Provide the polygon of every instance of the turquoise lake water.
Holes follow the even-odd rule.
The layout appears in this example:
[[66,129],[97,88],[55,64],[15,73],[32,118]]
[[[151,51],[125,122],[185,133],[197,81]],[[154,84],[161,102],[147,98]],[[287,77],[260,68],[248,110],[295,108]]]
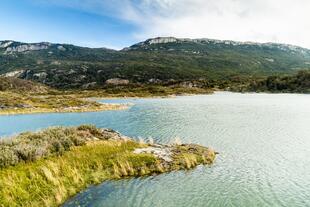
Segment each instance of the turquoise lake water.
[[29,130],[33,131],[48,127],[61,125],[72,126],[87,123],[94,124],[99,127],[112,128],[128,136],[146,138],[151,137],[159,143],[168,143],[176,137],[180,137],[183,143],[190,142],[210,146],[220,153],[212,166],[200,166],[196,169],[189,171],[182,171],[148,177],[106,182],[97,186],[93,186],[82,192],[63,205],[69,207],[74,206],[105,207],[116,206],[125,207],[129,206],[166,207],[243,206],[285,206],[289,207],[300,206],[310,206],[310,96],[294,94],[255,94],[217,93],[213,95],[190,96],[164,99],[140,99],[104,100],[104,102],[127,103],[135,104],[127,110],[88,113],[44,114],[8,116],[0,116],[0,136],[8,136]]

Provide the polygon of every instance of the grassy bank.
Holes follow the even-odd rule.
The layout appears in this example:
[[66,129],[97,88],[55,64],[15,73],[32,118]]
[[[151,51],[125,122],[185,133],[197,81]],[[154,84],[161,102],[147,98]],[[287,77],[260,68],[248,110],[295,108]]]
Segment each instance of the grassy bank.
[[10,92],[0,92],[0,115],[18,114],[41,113],[55,113],[60,112],[64,113],[69,112],[89,112],[109,110],[114,110],[127,108],[125,105],[111,104],[104,104],[93,101],[83,99],[77,97],[78,95],[71,94],[70,95],[33,94]]
[[74,90],[56,90],[34,82],[13,78],[8,78],[0,77],[0,115],[39,113],[70,112],[90,112],[108,110],[124,109],[127,106],[115,104],[102,104],[88,99],[94,97],[98,98],[119,97],[165,97],[173,95],[196,94],[203,94],[213,92],[209,89],[203,88],[172,86],[150,85],[137,85],[113,86],[100,88],[89,90],[76,89]]
[[[0,206],[58,206],[69,198],[92,184],[97,184],[109,179],[118,179],[123,177],[148,175],[182,169],[189,169],[201,164],[211,164],[215,158],[215,154],[213,150],[200,146],[191,144],[187,145],[170,145],[168,146],[148,144],[137,142],[125,137],[114,131],[98,129],[91,126],[79,126],[81,127],[63,128],[52,128],[36,133],[24,133],[14,138],[6,139],[0,143],[0,160],[2,164],[0,171]],[[162,157],[155,153],[159,151],[161,155],[165,152],[166,154]]]
[[185,87],[174,87],[170,86],[152,85],[147,85],[141,86],[134,85],[130,86],[109,87],[96,90],[81,90],[75,91],[77,90],[64,91],[64,94],[73,94],[79,97],[85,98],[92,97],[149,97],[164,97],[181,95],[194,94],[209,94],[213,92],[213,90],[209,88],[203,88],[191,87],[193,88]]

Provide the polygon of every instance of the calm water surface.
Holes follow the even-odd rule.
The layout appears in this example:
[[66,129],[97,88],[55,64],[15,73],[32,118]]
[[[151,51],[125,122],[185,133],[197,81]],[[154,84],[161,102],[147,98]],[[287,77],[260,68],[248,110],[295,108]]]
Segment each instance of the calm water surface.
[[214,165],[207,167],[201,166],[194,170],[177,172],[150,177],[106,182],[100,185],[91,187],[73,198],[64,205],[68,207],[74,206],[105,207],[116,206],[125,207],[129,206],[166,207],[245,206],[310,206],[310,96],[293,94],[251,94],[217,93],[213,95],[182,97],[170,99],[140,99],[108,100],[104,102],[128,102],[136,104],[127,110],[89,113],[21,115],[13,116],[0,116],[0,136],[6,136],[13,135],[21,131],[42,129],[49,126],[64,125],[68,126],[86,123],[91,123],[101,127],[113,128],[129,136],[146,138],[151,137],[162,143],[168,143],[176,137],[180,137],[183,142],[192,142],[212,147],[220,152]]

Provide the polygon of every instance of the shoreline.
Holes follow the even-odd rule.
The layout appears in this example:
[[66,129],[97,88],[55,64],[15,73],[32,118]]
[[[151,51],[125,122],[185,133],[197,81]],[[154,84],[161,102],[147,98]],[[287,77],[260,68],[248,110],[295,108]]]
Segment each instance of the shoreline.
[[[299,95],[307,95],[307,93],[273,92],[253,92],[249,91],[247,92],[243,92],[224,90],[215,90],[211,93],[194,93],[174,94],[166,95],[159,96],[161,95],[147,96],[106,96],[102,97],[98,96],[90,97],[83,97],[77,98],[84,101],[90,105],[79,106],[75,106],[63,108],[39,108],[41,107],[35,108],[18,108],[0,109],[0,116],[18,115],[29,114],[57,113],[77,113],[92,112],[96,112],[114,110],[123,110],[128,109],[131,104],[127,103],[123,104],[115,103],[106,103],[98,102],[98,100],[107,100],[130,99],[158,99],[175,98],[185,96],[213,95],[215,94],[226,93],[249,95],[257,94],[276,95],[288,95],[292,94]],[[75,94],[71,94],[65,99],[70,100],[70,96],[75,96]],[[38,97],[35,94],[34,97]],[[78,97],[74,97],[75,99]]]
[[148,99],[157,98],[159,99],[164,98],[162,99],[169,98],[173,98],[185,96],[205,95],[211,95],[218,91],[207,91],[209,92],[193,93],[186,93],[176,94],[178,93],[173,94],[159,95],[156,94],[152,95],[153,94],[147,95],[142,95],[124,96],[120,95],[120,96],[110,95],[98,96],[82,97],[84,96],[80,97],[85,100],[91,100],[95,101],[98,100],[102,100],[111,99],[109,100],[118,99]]
[[[79,95],[76,91],[64,92],[61,94],[54,95],[34,94],[27,94],[27,96],[22,96],[18,93],[8,92],[9,93],[1,92],[6,97],[5,101],[10,104],[13,102],[19,105],[27,107],[13,107],[15,106],[7,107],[0,107],[0,116],[11,115],[33,114],[48,113],[73,113],[94,112],[112,110],[123,110],[128,108],[130,104],[102,103],[98,102],[98,100],[119,99],[155,98],[174,98],[180,96],[190,96],[208,94],[213,94],[211,93],[185,93],[179,94],[157,95],[151,95],[143,96],[145,95],[127,96],[108,96],[101,94],[97,91],[87,91],[84,95],[85,91],[81,91]],[[43,100],[46,98],[52,99],[49,101]],[[59,99],[61,100],[59,105]]]
[[0,110],[0,116],[18,115],[29,114],[35,114],[54,113],[75,113],[94,112],[120,110],[124,110],[129,108],[128,104],[115,104],[99,103],[103,105],[102,106],[96,107],[91,107],[87,108],[87,106],[85,107],[81,107],[61,108],[55,108],[51,109],[43,108],[28,108],[22,109],[24,108],[14,109],[4,110]]
[[[115,131],[107,129],[101,129],[88,125],[84,125],[77,127],[60,127],[49,128],[39,132],[33,133],[22,133],[14,138],[14,145],[4,142],[0,142],[0,157],[2,161],[0,168],[0,186],[6,186],[6,188],[0,188],[0,203],[4,206],[59,206],[75,195],[91,185],[99,184],[105,181],[124,178],[154,175],[179,170],[183,170],[192,169],[199,165],[211,165],[214,161],[217,153],[213,150],[209,148],[194,144],[183,144],[177,143],[169,145],[165,145],[150,143],[138,142]],[[28,151],[30,146],[35,146],[33,153],[24,152],[26,157],[18,158],[12,158],[20,152],[14,151],[21,147]],[[55,141],[60,144],[54,146]],[[37,136],[37,140],[32,138]]]

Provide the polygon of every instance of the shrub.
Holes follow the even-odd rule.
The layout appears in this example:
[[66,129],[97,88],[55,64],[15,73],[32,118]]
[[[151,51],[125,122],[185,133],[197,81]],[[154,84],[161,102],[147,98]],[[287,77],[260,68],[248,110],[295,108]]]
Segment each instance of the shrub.
[[15,165],[19,162],[19,159],[15,152],[8,146],[1,146],[0,144],[0,168],[2,168],[6,166]]
[[82,125],[78,127],[77,130],[81,131],[85,131],[90,132],[90,134],[96,137],[101,137],[102,135],[102,131],[101,133],[100,129],[97,128],[93,125]]
[[20,162],[26,162],[38,160],[38,159],[52,155],[62,155],[65,151],[69,151],[73,146],[81,146],[85,144],[88,140],[106,139],[110,134],[91,125],[81,125],[83,126],[66,128],[60,127],[50,128],[36,133],[30,132],[22,133],[16,137],[10,138],[5,139],[0,142],[0,166],[1,168],[18,164]]

